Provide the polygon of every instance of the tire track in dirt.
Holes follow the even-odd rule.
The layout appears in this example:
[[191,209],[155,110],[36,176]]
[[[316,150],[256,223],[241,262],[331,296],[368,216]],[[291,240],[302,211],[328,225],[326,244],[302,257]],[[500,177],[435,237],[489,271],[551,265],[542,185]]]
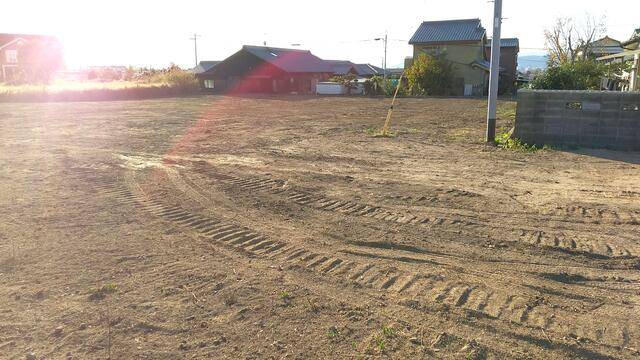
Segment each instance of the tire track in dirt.
[[[510,324],[519,324],[545,330],[555,336],[554,321],[549,319],[542,325],[536,325],[536,302],[527,303],[523,297],[515,294],[507,295],[500,292],[488,291],[480,285],[471,285],[456,281],[448,281],[444,275],[411,273],[392,267],[386,268],[366,262],[355,261],[345,257],[325,255],[275,240],[271,240],[250,229],[203,215],[183,207],[164,203],[163,198],[150,193],[140,194],[126,186],[121,185],[104,192],[127,204],[136,207],[194,234],[206,237],[212,242],[251,257],[256,257],[271,262],[283,263],[285,269],[291,271],[302,271],[333,279],[337,285],[346,283],[358,287],[398,294],[401,299],[398,304],[414,309],[429,308],[435,302],[447,308],[453,308],[478,318],[491,321],[500,320]],[[578,339],[589,334],[579,327],[564,335]],[[598,340],[604,347],[618,346],[609,342],[600,329]],[[628,341],[629,334],[623,331],[621,341]],[[520,339],[517,335],[513,334],[513,339]]]
[[[206,174],[216,179],[247,190],[264,192],[280,196],[299,205],[312,207],[318,210],[336,212],[350,216],[365,217],[407,225],[421,226],[425,227],[456,226],[465,229],[478,229],[489,227],[504,234],[504,228],[498,228],[491,224],[474,219],[467,219],[459,217],[451,217],[416,215],[388,210],[380,206],[329,197],[311,192],[291,189],[285,186],[285,180],[268,177],[241,177],[220,173],[208,167]],[[510,235],[505,240],[518,239],[515,241],[537,246],[602,257],[634,257],[640,255],[640,249],[632,244],[615,244],[622,239],[607,239],[603,237],[605,241],[584,238],[583,236],[570,236],[563,233],[552,233],[542,230],[534,230],[522,228],[507,230]]]
[[[603,224],[640,226],[640,210],[613,208],[602,206],[595,204],[566,204],[564,205],[555,205],[555,208],[550,210],[519,212],[507,211],[509,212],[499,212],[495,209],[492,209],[491,213],[499,216],[510,215],[527,216],[527,218],[536,221],[556,221],[560,223],[576,224],[582,226],[586,224],[597,225]],[[388,199],[409,205],[416,205],[427,204],[439,201],[438,195],[446,194],[451,194],[454,199],[468,196],[475,197],[480,195],[457,189],[448,189],[436,188],[434,192],[427,195],[418,196],[403,194],[399,194],[387,196]],[[456,208],[454,209],[461,211],[464,209]],[[624,194],[628,192],[621,192]]]
[[[520,212],[500,212],[493,208],[489,214],[494,217],[499,217],[505,225],[517,228],[518,222],[541,223],[548,222],[553,223],[553,227],[560,230],[551,232],[539,230],[520,231],[520,235],[526,242],[540,246],[555,247],[559,246],[570,251],[576,249],[582,252],[609,257],[633,257],[638,255],[638,238],[634,235],[640,228],[636,227],[640,222],[640,211],[599,207],[588,205],[563,205],[551,210]],[[619,233],[614,237],[609,237],[593,244],[593,235],[584,236],[586,227],[596,230],[604,224],[625,226],[627,234]],[[415,198],[410,195],[393,195],[391,199],[405,203],[411,206],[418,204],[431,198],[424,196]],[[467,192],[455,189],[436,189],[438,193],[451,194],[458,196],[465,196]],[[466,217],[470,210],[453,209],[456,216]],[[571,233],[578,229],[578,232],[571,235],[567,234],[563,230]],[[635,249],[633,254],[629,249]],[[511,219],[517,219],[516,223]],[[475,217],[470,217],[478,221]],[[491,226],[485,222],[483,224]]]
[[573,218],[579,218],[597,224],[603,223],[617,225],[640,225],[640,211],[620,209],[605,208],[587,205],[570,205],[566,206],[560,206],[553,210],[548,212],[549,215],[559,216]]
[[[509,286],[496,287],[496,282],[463,271],[460,275],[444,274],[442,270],[444,264],[410,256],[390,257],[370,251],[344,249],[336,254],[329,254],[279,240],[271,239],[251,229],[179,206],[165,204],[163,195],[131,191],[125,188],[118,193],[127,202],[136,202],[142,209],[220,244],[253,257],[258,257],[284,264],[285,269],[309,271],[322,276],[328,276],[341,283],[345,281],[359,287],[388,292],[407,299],[406,305],[436,303],[449,308],[457,309],[473,316],[521,324],[530,327],[581,339],[586,339],[609,346],[620,346],[629,332],[613,333],[607,331],[605,326],[593,321],[591,313],[581,310],[595,305],[591,300],[577,297],[569,304],[547,300],[561,295],[541,288],[512,285],[513,291],[505,291]],[[413,266],[420,265],[421,271],[403,269],[406,264]],[[568,329],[565,324],[576,324]],[[632,324],[632,333],[636,331]],[[189,197],[198,196],[190,193]]]

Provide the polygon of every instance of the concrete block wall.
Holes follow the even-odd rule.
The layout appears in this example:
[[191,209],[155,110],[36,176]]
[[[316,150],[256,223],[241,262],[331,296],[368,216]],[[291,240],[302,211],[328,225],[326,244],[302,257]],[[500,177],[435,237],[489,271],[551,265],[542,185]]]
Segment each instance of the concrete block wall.
[[640,151],[640,92],[565,91],[537,90],[519,90],[517,99],[518,101],[514,136],[528,144],[542,146],[546,144],[565,147],[582,147]]

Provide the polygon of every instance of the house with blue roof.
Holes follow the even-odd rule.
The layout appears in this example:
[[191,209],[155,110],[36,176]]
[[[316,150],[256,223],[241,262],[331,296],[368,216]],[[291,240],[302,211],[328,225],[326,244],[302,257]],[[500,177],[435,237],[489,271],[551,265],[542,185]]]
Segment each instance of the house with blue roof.
[[[452,63],[455,75],[452,87],[452,95],[461,96],[480,96],[486,94],[488,87],[488,80],[490,52],[485,48],[488,43],[486,30],[482,25],[480,19],[463,19],[459,20],[431,21],[423,22],[408,43],[414,47],[413,56],[405,65],[406,68],[412,64],[412,60],[422,54],[443,55]],[[513,82],[515,78],[517,63],[517,51],[508,51],[511,57],[515,55],[515,59],[508,58],[500,62],[513,68],[511,72]],[[505,39],[501,44],[501,50],[506,48],[519,49],[518,39]],[[501,67],[503,71],[508,69]]]

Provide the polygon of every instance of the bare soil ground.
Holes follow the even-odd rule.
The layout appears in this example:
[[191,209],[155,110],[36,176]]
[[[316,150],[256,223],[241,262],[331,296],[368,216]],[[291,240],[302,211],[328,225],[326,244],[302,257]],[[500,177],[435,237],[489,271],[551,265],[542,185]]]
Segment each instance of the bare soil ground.
[[[605,151],[543,151],[524,153],[483,146],[484,101],[449,99],[402,99],[394,115],[395,138],[377,138],[370,135],[383,122],[388,102],[381,99],[333,98],[252,98],[204,97],[149,101],[47,104],[1,104],[0,114],[0,359],[160,358],[451,358],[628,359],[640,357],[640,154]],[[511,103],[502,103],[501,127],[509,128]]]

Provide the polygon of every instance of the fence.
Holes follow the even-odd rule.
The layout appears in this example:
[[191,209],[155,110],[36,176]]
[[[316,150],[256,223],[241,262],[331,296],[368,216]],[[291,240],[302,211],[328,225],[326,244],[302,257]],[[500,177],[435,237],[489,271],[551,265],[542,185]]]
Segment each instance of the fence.
[[541,146],[546,144],[564,147],[578,147],[601,148],[620,150],[640,150],[640,92],[562,91],[538,90],[519,90],[518,95],[517,113],[514,135],[527,144]]

